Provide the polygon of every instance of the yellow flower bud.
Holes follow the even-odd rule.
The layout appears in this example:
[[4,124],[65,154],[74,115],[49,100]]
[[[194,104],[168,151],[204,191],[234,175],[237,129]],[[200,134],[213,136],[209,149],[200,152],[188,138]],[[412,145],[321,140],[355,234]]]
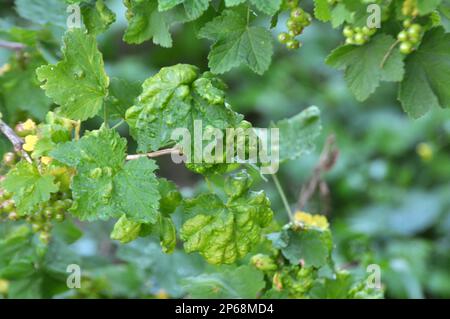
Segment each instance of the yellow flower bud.
[[53,159],[50,157],[46,156],[42,156],[41,159],[41,163],[43,163],[45,165],[49,165],[52,161]]
[[416,150],[416,151],[420,158],[424,161],[428,161],[432,160],[433,156],[433,150],[431,146],[429,144],[425,143],[421,143],[417,145]]
[[0,277],[0,294],[4,294],[8,293],[9,285],[9,281],[4,279],[1,279]]
[[8,63],[4,64],[4,65],[0,67],[0,76],[10,71],[11,69],[11,65]]
[[321,215],[313,215],[305,212],[299,211],[297,211],[294,216],[296,221],[301,223],[305,225],[307,227],[313,227],[318,228],[322,230],[326,230],[329,229],[329,224],[326,217]]
[[155,295],[156,298],[159,299],[168,299],[169,297],[168,293],[163,289],[160,289]]
[[29,119],[28,119],[22,124],[23,128],[24,129],[28,131],[34,131],[36,128],[36,124],[33,120]]
[[23,145],[23,149],[28,152],[32,152],[33,151],[38,140],[38,137],[35,135],[27,135],[25,138],[25,144]]

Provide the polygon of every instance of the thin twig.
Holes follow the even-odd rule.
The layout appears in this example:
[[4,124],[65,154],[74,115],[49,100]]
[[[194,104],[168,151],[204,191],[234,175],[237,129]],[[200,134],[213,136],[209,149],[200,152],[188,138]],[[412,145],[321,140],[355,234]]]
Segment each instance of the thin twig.
[[13,42],[8,41],[0,40],[0,48],[3,48],[16,51],[20,51],[24,49],[26,47],[25,45],[21,43]]
[[125,120],[123,119],[120,120],[120,121],[110,128],[112,129],[112,130],[117,128],[123,124],[124,122],[125,124]]
[[22,154],[25,159],[30,163],[32,163],[32,161],[29,155],[23,148],[24,141],[16,134],[12,128],[7,125],[4,121],[0,119],[0,130],[7,138],[11,143],[12,144],[15,151]]
[[398,40],[393,43],[384,56],[379,67],[384,68],[385,64],[387,61],[391,54],[394,49],[400,42],[399,40]]
[[288,202],[285,194],[282,188],[278,178],[276,174],[271,174],[272,177],[274,181],[276,187],[278,191],[290,220],[292,223],[294,220],[294,216]]
[[[303,186],[300,193],[297,207],[300,211],[305,207],[310,198],[314,195],[317,189],[319,190],[322,199],[327,207],[331,203],[329,198],[330,192],[328,186],[325,181],[322,180],[322,173],[330,170],[334,165],[337,160],[339,152],[335,145],[335,135],[330,135],[327,139],[326,143],[320,156],[319,162],[313,171],[313,175]],[[324,208],[324,214],[326,214],[328,210],[328,207]]]
[[171,148],[167,149],[163,149],[156,151],[148,153],[140,154],[127,155],[126,160],[135,160],[143,157],[152,158],[158,157],[163,155],[174,154],[182,155],[182,153],[180,149],[174,148]]

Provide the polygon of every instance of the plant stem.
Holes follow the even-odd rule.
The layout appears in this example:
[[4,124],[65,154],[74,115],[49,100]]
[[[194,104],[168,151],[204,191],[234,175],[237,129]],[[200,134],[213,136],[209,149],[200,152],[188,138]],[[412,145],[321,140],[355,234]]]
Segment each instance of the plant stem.
[[105,104],[103,108],[104,112],[103,111],[104,119],[104,125],[107,127],[109,127],[107,112],[107,110]]
[[22,154],[22,155],[29,163],[33,163],[29,155],[22,147],[24,143],[24,141],[16,134],[12,128],[7,125],[4,121],[0,119],[0,130],[7,138],[11,143],[12,144],[15,151]]
[[273,174],[271,175],[274,181],[276,187],[278,191],[283,203],[285,207],[285,209],[289,217],[290,221],[294,222],[294,217],[291,209],[288,202],[285,194],[282,188],[278,178],[276,174]]
[[391,54],[394,49],[400,42],[399,40],[398,40],[393,43],[384,56],[379,67],[384,68],[384,66]]
[[13,42],[8,41],[0,40],[0,47],[3,48],[12,50],[17,51],[23,50],[25,47],[25,45],[21,43]]
[[121,125],[125,122],[122,118],[119,122],[114,125],[111,129],[115,129]]
[[179,149],[175,148],[171,148],[167,149],[163,149],[156,151],[148,153],[140,154],[127,155],[126,160],[134,160],[138,159],[142,157],[153,158],[158,157],[163,155],[174,154],[181,154],[181,152]]

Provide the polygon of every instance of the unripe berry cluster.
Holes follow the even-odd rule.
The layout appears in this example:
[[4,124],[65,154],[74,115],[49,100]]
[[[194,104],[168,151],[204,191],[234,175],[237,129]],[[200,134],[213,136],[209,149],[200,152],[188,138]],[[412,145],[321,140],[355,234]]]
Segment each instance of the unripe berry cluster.
[[417,8],[417,1],[415,0],[404,0],[402,8],[402,14],[405,16],[414,17],[418,15],[419,13],[418,9]]
[[298,0],[296,1],[290,0],[292,1],[286,1],[285,6],[290,9],[290,16],[287,21],[286,25],[289,31],[280,33],[278,37],[279,42],[285,44],[288,49],[298,49],[301,45],[300,41],[295,38],[303,32],[305,27],[310,26],[312,19],[311,15],[298,6]]
[[371,36],[375,34],[376,33],[376,29],[374,28],[370,28],[366,26],[362,27],[354,27],[354,28],[348,25],[346,26],[345,26],[343,30],[343,34],[346,38],[346,44],[357,45],[363,45],[369,41]]
[[405,29],[400,32],[397,37],[398,41],[400,41],[400,52],[404,54],[409,54],[415,50],[419,44],[423,33],[423,29],[421,25],[414,23],[413,25],[410,19],[403,21],[403,25]]
[[1,219],[14,221],[23,220],[31,225],[32,232],[39,233],[39,238],[42,242],[47,244],[50,239],[50,232],[54,221],[61,222],[65,220],[66,211],[72,206],[72,199],[70,199],[68,193],[59,193],[53,194],[50,200],[44,203],[40,204],[38,208],[32,213],[23,217],[17,213],[15,203],[12,198],[12,194],[8,192],[4,189],[0,188],[0,215]]

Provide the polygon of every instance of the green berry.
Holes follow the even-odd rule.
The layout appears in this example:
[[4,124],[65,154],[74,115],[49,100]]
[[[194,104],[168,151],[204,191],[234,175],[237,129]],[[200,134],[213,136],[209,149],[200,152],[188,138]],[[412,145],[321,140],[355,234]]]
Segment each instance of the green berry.
[[410,19],[405,20],[403,21],[403,25],[406,29],[407,28],[412,25],[410,24],[412,23]]
[[350,26],[346,26],[343,30],[343,35],[348,38],[352,37],[354,34],[354,33],[351,27]]
[[55,218],[57,222],[61,222],[65,220],[65,214],[63,213],[59,213],[55,215]]
[[356,43],[354,42],[352,37],[350,37],[346,39],[345,43],[349,45],[352,45]]
[[285,3],[286,7],[293,9],[297,7],[299,2],[299,0],[286,0]]
[[288,42],[290,39],[291,38],[289,34],[285,32],[281,32],[283,33],[278,34],[278,40],[279,42],[284,44]]
[[8,214],[8,219],[12,221],[14,221],[18,220],[19,217],[15,211],[13,211]]
[[15,207],[14,202],[13,200],[9,199],[5,201],[4,201],[2,205],[2,207],[3,211],[8,213],[13,211],[14,207]]
[[295,40],[291,40],[287,42],[286,47],[289,49],[298,49],[300,47],[300,43],[299,41],[294,39]]
[[401,42],[400,48],[400,52],[404,54],[410,54],[413,50],[412,44],[409,42],[403,42],[402,44]]
[[416,37],[418,37],[422,31],[422,27],[418,24],[412,24],[408,29],[407,31],[408,35]]
[[72,207],[73,202],[72,199],[68,198],[63,200],[65,209],[70,209],[68,208]]
[[51,219],[54,215],[54,213],[53,209],[49,208],[47,208],[44,210],[44,214],[47,219]]
[[287,28],[290,30],[297,27],[298,25],[298,23],[294,20],[291,18],[289,18],[286,23]]
[[300,35],[303,31],[305,29],[301,28],[293,28],[295,29],[291,29],[289,32],[290,37],[293,38],[296,36]]
[[397,39],[402,42],[404,42],[408,40],[408,36],[407,32],[403,30],[404,31],[402,31],[398,34]]
[[24,128],[23,123],[19,123],[15,126],[14,130],[19,137],[24,137],[29,134],[29,131]]
[[48,244],[50,240],[50,234],[47,232],[42,232],[39,234],[39,238],[44,244]]
[[14,165],[16,161],[16,157],[15,153],[11,152],[6,152],[3,157],[3,161],[5,165],[10,166]]
[[300,22],[304,20],[304,11],[300,8],[298,7],[291,10],[290,17],[296,21]]
[[355,33],[354,40],[355,44],[359,45],[363,45],[366,41],[366,40],[365,36],[361,33],[357,33],[356,35]]
[[57,200],[56,202],[55,200],[53,207],[56,212],[59,212],[65,209],[66,205],[64,201],[62,200]]
[[40,224],[34,223],[31,225],[32,229],[33,232],[37,232],[41,230],[42,226]]
[[374,31],[366,26],[362,28],[362,33],[367,36],[369,36],[373,34],[372,32]]

